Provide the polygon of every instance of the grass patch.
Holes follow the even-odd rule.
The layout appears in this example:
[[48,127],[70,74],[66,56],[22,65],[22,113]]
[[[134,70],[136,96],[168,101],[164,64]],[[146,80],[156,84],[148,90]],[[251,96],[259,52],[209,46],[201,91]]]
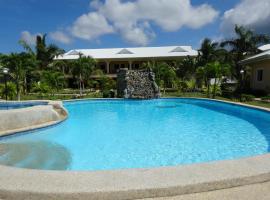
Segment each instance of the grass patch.
[[89,93],[81,97],[78,95],[69,95],[63,94],[59,95],[41,94],[37,94],[25,95],[21,96],[21,100],[67,100],[78,99],[95,98],[102,98],[102,93],[98,93],[92,92],[93,93]]
[[[186,97],[203,98],[207,98],[206,94],[200,93],[189,93],[173,92],[164,94],[164,97]],[[241,102],[241,103],[249,105],[257,106],[266,108],[270,108],[270,104],[269,102],[257,101],[254,100],[254,101]],[[217,96],[216,99],[221,100],[233,102],[240,102],[240,100],[236,98],[232,99],[227,98],[219,96]]]
[[270,103],[266,102],[258,101],[253,101],[249,102],[244,102],[247,104],[261,107],[270,108]]

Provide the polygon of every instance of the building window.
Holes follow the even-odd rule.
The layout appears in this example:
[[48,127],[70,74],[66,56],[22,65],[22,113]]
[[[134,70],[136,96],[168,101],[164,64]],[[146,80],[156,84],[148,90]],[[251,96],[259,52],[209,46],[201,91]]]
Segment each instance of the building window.
[[263,79],[263,70],[259,69],[261,70],[257,70],[257,81],[262,81]]

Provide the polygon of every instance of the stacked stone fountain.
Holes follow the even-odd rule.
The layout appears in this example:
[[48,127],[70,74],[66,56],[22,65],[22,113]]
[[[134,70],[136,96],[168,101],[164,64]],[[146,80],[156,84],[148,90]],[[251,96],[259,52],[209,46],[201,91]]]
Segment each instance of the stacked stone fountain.
[[119,98],[134,99],[151,99],[158,98],[160,97],[160,93],[159,88],[156,83],[155,80],[155,75],[152,71],[148,69],[144,70],[130,70],[123,68],[125,69],[120,69],[117,79],[117,93]]

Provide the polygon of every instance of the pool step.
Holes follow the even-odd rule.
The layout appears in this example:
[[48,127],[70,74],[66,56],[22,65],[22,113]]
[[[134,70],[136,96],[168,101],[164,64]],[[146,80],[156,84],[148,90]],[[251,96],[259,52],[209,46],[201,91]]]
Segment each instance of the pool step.
[[71,161],[71,157],[69,153],[65,148],[60,145],[51,143],[44,141],[40,142],[35,142],[13,143],[8,143],[0,144],[1,149],[0,154],[0,164],[5,165],[18,167],[23,168],[36,169],[59,170],[64,170],[69,168]]

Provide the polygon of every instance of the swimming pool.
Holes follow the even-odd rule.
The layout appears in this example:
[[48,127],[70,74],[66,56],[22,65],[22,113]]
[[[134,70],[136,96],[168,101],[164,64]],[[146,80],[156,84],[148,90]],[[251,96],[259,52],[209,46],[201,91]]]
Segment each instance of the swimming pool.
[[69,112],[69,119],[59,125],[25,134],[3,138],[0,142],[0,164],[29,168],[59,170],[99,170],[133,168],[145,168],[205,162],[246,157],[269,153],[270,129],[270,113],[241,106],[208,100],[188,99],[160,99],[158,100],[139,101],[133,100],[94,100],[69,102],[63,103]]
[[0,110],[7,110],[16,109],[30,107],[40,105],[46,105],[49,103],[47,102],[0,102]]

